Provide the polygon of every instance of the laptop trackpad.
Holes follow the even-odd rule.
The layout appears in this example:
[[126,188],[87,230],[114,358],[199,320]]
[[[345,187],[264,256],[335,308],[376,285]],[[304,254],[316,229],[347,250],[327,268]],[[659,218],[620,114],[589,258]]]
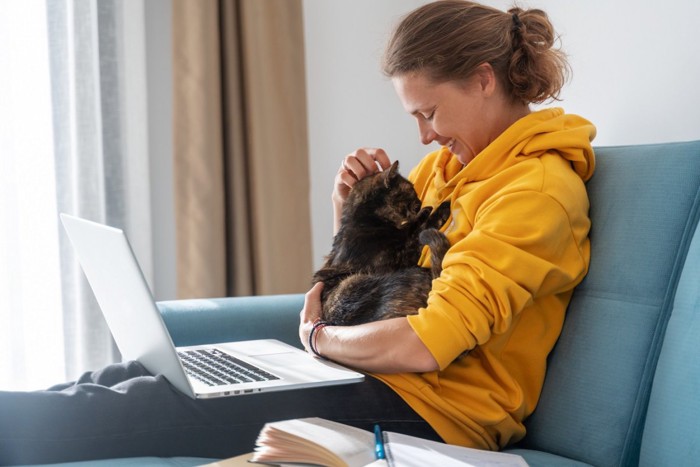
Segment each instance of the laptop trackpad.
[[247,356],[259,358],[270,355],[289,354],[293,355],[299,352],[300,350],[279,341],[265,339],[263,340],[254,340],[228,343],[219,345],[217,345],[223,349],[230,349],[231,351],[240,353]]
[[304,365],[304,362],[300,361],[299,356],[292,353],[284,353],[280,354],[266,355],[256,356],[254,360],[268,364],[276,366],[288,367],[299,366],[300,364]]

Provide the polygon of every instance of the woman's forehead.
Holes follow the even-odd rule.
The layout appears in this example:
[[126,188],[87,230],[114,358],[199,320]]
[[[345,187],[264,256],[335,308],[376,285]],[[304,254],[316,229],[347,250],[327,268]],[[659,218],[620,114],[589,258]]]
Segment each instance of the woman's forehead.
[[413,73],[399,75],[392,77],[392,82],[397,93],[406,111],[410,114],[414,114],[428,110],[435,106],[437,102],[443,99],[448,98],[458,92],[464,92],[464,86],[456,82],[436,82],[432,80],[424,73],[415,72]]

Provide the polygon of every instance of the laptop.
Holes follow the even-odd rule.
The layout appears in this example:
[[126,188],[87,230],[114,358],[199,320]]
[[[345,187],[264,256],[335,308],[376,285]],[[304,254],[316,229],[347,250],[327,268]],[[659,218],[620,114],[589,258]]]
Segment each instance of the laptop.
[[164,375],[174,387],[192,398],[207,398],[242,395],[268,391],[277,391],[361,382],[365,375],[330,362],[315,358],[304,351],[277,340],[267,339],[185,347],[175,347],[125,234],[122,230],[62,213],[60,217],[112,334],[124,360],[138,360],[150,373]]

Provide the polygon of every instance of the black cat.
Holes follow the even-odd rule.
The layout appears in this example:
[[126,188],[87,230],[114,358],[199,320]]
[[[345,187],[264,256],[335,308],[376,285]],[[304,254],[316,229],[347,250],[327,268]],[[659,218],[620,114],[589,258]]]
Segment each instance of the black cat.
[[[412,184],[398,173],[398,161],[389,168],[358,181],[351,190],[342,210],[340,227],[334,238],[333,245],[323,267],[314,274],[313,283],[324,281],[322,320],[334,325],[352,325],[416,313],[419,307],[425,307],[432,280],[440,274],[442,258],[450,245],[445,235],[437,230],[450,216],[449,202],[443,202],[435,211],[430,207],[423,208]],[[417,265],[424,244],[431,249],[431,268],[422,268]]]

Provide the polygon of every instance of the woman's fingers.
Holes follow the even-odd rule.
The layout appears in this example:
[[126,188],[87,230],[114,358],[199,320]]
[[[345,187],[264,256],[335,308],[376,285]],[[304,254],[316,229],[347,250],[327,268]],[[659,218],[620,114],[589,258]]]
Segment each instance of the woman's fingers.
[[391,166],[391,162],[388,156],[384,150],[380,148],[361,148],[348,155],[344,158],[335,178],[334,194],[333,199],[344,200],[355,183],[369,175],[373,174],[381,170],[387,169]]

